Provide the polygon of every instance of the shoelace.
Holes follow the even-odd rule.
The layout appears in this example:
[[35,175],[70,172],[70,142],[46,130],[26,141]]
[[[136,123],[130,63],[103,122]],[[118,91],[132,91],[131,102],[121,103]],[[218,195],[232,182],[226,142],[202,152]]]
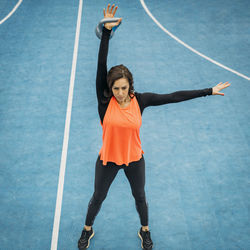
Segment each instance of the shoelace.
[[149,239],[150,237],[150,232],[148,231],[145,232],[146,237],[144,238]]
[[151,243],[150,231],[146,231],[144,232],[145,234],[145,243],[149,243],[147,244]]
[[82,231],[82,233],[81,238],[85,238],[86,235],[87,237],[90,232],[91,231],[84,231],[86,230]]

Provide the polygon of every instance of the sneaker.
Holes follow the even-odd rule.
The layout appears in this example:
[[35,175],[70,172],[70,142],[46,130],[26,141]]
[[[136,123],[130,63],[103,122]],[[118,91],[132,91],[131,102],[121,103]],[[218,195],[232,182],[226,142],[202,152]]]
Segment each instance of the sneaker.
[[84,250],[88,248],[90,243],[90,239],[94,236],[94,232],[92,228],[90,228],[92,229],[88,231],[84,229],[83,228],[81,236],[78,242],[78,246],[79,250]]
[[150,236],[150,231],[144,231],[143,232],[142,227],[138,233],[138,235],[141,240],[141,245],[142,249],[147,250],[151,250],[153,247],[153,243]]

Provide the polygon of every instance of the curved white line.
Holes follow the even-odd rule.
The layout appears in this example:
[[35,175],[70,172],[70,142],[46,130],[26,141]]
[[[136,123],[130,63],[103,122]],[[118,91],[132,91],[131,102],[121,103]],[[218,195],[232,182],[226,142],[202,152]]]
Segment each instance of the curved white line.
[[0,25],[6,21],[16,10],[20,5],[21,4],[23,0],[19,0],[18,2],[13,9],[5,18],[0,21]]
[[249,77],[234,70],[212,59],[201,53],[193,48],[187,44],[185,43],[170,32],[162,26],[152,14],[149,10],[144,2],[144,0],[140,0],[141,4],[146,12],[155,23],[166,33],[171,37],[176,40],[176,41],[184,46],[193,52],[211,62],[217,65],[218,66],[223,68],[243,78],[247,80],[250,80],[250,77]]

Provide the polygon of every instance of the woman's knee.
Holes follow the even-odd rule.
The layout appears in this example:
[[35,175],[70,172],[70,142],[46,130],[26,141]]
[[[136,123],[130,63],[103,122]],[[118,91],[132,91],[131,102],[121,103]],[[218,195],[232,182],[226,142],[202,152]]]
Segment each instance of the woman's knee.
[[144,190],[140,192],[133,192],[133,196],[135,199],[135,201],[141,203],[141,202],[145,202],[146,201],[145,192]]
[[95,191],[92,198],[92,202],[96,204],[98,204],[102,203],[105,199],[107,195],[106,193],[96,192]]

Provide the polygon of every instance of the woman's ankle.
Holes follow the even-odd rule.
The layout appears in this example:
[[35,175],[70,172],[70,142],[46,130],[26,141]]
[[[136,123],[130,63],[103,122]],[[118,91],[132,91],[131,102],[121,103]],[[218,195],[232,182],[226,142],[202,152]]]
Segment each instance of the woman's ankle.
[[142,226],[142,231],[149,231],[149,226]]
[[92,227],[93,226],[89,226],[85,225],[84,228],[86,231],[90,231]]

